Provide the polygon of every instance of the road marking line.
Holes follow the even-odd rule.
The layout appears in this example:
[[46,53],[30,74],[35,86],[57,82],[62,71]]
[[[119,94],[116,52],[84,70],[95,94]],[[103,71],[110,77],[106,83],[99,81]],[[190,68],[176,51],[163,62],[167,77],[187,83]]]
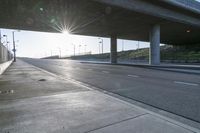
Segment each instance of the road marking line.
[[91,71],[94,69],[87,69]]
[[102,72],[107,74],[111,72],[106,71],[102,71]]
[[137,78],[140,76],[134,75],[128,75],[128,77],[132,77]]
[[179,81],[174,81],[174,83],[179,84],[187,85],[194,86],[199,86],[199,84],[192,83]]

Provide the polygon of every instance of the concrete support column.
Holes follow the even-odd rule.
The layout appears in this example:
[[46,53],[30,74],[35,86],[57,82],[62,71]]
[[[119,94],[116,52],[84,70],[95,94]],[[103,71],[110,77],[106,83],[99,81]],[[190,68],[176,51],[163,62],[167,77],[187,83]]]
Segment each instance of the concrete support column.
[[3,46],[0,42],[0,63],[4,62],[3,61]]
[[149,64],[152,65],[159,65],[160,63],[160,25],[156,24],[158,25],[153,25],[151,30],[150,33],[150,48],[149,55],[150,53],[149,58]]
[[115,36],[111,36],[111,44],[110,49],[111,53],[110,54],[110,60],[111,64],[116,64],[117,62],[117,37]]

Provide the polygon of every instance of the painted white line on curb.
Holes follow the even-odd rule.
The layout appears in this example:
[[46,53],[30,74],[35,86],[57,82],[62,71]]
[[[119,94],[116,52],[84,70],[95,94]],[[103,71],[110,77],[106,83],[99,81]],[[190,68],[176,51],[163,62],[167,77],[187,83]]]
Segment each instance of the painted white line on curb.
[[175,84],[180,84],[192,86],[199,86],[199,84],[192,83],[179,81],[174,81]]
[[106,71],[102,71],[102,72],[107,74],[111,72]]
[[128,75],[128,77],[138,78],[140,76],[136,75]]

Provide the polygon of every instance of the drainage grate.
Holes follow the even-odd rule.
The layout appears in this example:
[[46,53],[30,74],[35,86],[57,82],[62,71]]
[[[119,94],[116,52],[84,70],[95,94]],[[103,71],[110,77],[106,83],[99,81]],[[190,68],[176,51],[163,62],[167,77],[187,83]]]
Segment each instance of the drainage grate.
[[0,94],[13,94],[14,92],[14,90],[6,90],[4,91],[0,91]]
[[39,79],[41,80],[37,80],[40,81],[46,81],[46,79]]

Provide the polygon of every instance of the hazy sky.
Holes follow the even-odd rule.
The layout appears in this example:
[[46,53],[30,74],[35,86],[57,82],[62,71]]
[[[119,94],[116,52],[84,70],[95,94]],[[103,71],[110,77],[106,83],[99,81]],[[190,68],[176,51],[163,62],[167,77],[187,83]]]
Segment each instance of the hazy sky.
[[[41,32],[25,31],[21,31],[19,32],[15,32],[15,41],[19,40],[20,41],[16,42],[17,56],[30,57],[40,58],[41,57],[53,55],[58,55],[59,53],[59,49],[61,49],[62,56],[71,55],[73,55],[74,51],[74,46],[72,45],[73,43],[76,47],[76,54],[87,52],[92,52],[92,54],[100,53],[99,52],[99,44],[100,40],[98,38],[100,37],[91,37],[85,36],[71,35],[67,36],[63,34],[59,33],[49,33]],[[118,40],[118,51],[122,51],[122,43],[124,43],[124,50],[135,49],[138,47],[138,41],[132,41],[124,40],[126,41]],[[12,31],[14,30],[5,29],[1,29],[1,33],[3,37],[3,35],[7,35],[8,37],[8,41],[10,42],[10,46],[12,49]],[[108,38],[103,38],[104,46],[104,52],[109,52],[110,50],[110,39]],[[140,42],[140,47],[148,47],[149,45],[148,43]],[[5,37],[2,41],[3,42],[5,41]],[[81,47],[78,46],[81,45]]]

